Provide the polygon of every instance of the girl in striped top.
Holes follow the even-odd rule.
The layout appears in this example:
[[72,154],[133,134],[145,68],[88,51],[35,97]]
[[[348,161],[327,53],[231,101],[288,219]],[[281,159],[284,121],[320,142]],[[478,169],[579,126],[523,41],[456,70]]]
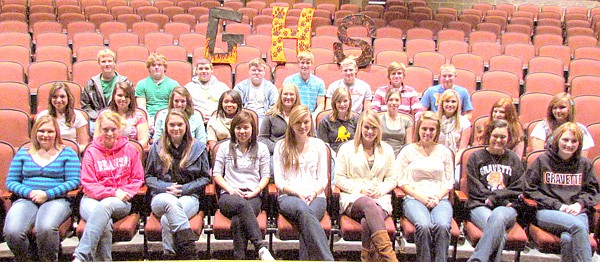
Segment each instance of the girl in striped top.
[[18,198],[12,205],[7,215],[4,227],[4,237],[9,247],[15,256],[16,261],[35,261],[35,247],[30,246],[29,232],[34,226],[36,230],[37,257],[43,261],[57,261],[60,242],[58,227],[70,216],[72,210],[69,202],[65,198],[68,192],[78,187],[80,182],[80,161],[74,150],[64,145],[60,135],[60,129],[57,121],[53,116],[46,115],[39,118],[34,125],[31,134],[31,146],[27,148],[21,148],[11,162],[6,184],[7,188]]

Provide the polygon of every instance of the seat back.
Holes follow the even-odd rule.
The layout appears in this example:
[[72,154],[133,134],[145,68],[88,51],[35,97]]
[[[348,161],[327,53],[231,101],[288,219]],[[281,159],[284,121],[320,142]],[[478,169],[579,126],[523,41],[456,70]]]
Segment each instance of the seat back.
[[8,123],[5,128],[0,129],[0,140],[10,143],[13,147],[17,147],[28,141],[31,127],[31,123],[30,121],[29,114],[23,111],[16,109],[0,109],[0,122],[4,123]]
[[20,110],[29,113],[31,112],[30,103],[30,92],[28,87],[26,84],[17,82],[6,82],[2,81],[4,82],[0,82],[0,92],[4,98],[0,100],[0,108],[12,108]]

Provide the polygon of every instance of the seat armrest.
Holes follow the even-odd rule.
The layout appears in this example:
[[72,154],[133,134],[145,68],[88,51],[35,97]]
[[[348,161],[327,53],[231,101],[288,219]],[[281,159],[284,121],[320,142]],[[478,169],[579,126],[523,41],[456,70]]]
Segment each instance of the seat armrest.
[[402,199],[406,197],[406,195],[401,188],[397,187],[395,188],[394,188],[393,192],[393,196],[394,196],[398,199]]
[[332,187],[332,196],[335,197],[339,198],[340,192],[341,192],[339,188],[338,189],[335,185],[333,186]]
[[147,194],[148,188],[146,185],[144,185],[138,189],[137,195],[144,196]]
[[278,195],[278,190],[275,184],[269,184],[268,187],[267,191],[269,196],[273,196],[277,197]]
[[75,189],[68,192],[67,194],[67,198],[75,198],[79,195],[81,191],[81,187],[79,187]]
[[462,203],[466,203],[468,200],[468,198],[465,192],[458,190],[456,190],[454,191],[455,195],[456,199],[457,199]]
[[212,183],[210,183],[206,185],[204,191],[206,196],[216,196],[215,185]]
[[12,196],[12,192],[8,191],[0,190],[0,198],[4,199],[8,199],[7,200],[11,198]]
[[521,197],[522,199],[525,204],[530,207],[537,207],[538,203],[533,200],[529,198],[522,196]]

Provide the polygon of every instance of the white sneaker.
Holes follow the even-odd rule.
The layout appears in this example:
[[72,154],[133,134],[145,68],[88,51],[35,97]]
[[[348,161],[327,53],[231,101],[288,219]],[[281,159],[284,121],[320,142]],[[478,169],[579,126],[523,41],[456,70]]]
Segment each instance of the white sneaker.
[[268,248],[264,247],[263,247],[258,251],[258,255],[260,259],[260,260],[265,261],[275,261],[275,260],[269,251]]

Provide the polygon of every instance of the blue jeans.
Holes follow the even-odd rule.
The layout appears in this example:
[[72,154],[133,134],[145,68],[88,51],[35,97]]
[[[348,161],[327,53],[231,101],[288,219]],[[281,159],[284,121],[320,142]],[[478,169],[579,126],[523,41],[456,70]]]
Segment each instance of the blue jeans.
[[563,212],[555,210],[538,210],[536,213],[537,225],[541,228],[560,237],[561,241],[561,261],[592,261],[592,253],[589,238],[589,225],[587,213],[582,213],[576,216]]
[[516,222],[517,213],[515,209],[511,207],[499,206],[492,210],[486,206],[480,206],[471,210],[470,215],[471,221],[479,228],[483,230],[483,234],[469,260],[470,261],[502,261],[502,251],[504,248],[506,240],[506,230],[512,227]]
[[75,257],[82,261],[112,261],[112,229],[113,219],[117,220],[129,215],[131,208],[131,203],[122,201],[115,197],[110,197],[100,200],[100,201],[84,196],[80,202],[80,212],[81,216],[87,223],[83,235],[80,240],[78,246],[74,252]]
[[163,252],[166,254],[175,255],[174,244],[174,239],[173,234],[178,231],[185,229],[190,228],[189,219],[195,215],[199,209],[199,201],[197,197],[193,196],[185,196],[177,197],[168,193],[161,193],[155,196],[154,196],[151,202],[151,208],[153,213],[160,218],[162,233]]
[[[403,202],[403,211],[405,216],[415,227],[415,243],[417,250],[417,261],[428,261],[447,262],[448,254],[448,248],[450,245],[450,233],[453,210],[451,204],[447,199],[443,199],[431,210],[419,201],[410,197],[406,197]],[[433,256],[435,259],[431,260]]]
[[263,239],[256,216],[259,214],[262,203],[262,199],[258,196],[251,199],[245,199],[236,195],[231,195],[227,193],[224,193],[220,195],[218,202],[219,207],[224,216],[228,217],[231,221],[231,230],[234,248],[234,258],[238,260],[244,260],[247,248],[248,240],[250,241],[257,251],[261,248],[266,246]]
[[299,229],[299,260],[306,260],[333,261],[333,256],[329,248],[328,241],[320,222],[324,215],[326,210],[326,199],[322,197],[318,197],[313,200],[309,206],[302,200],[295,196],[283,195],[278,198],[279,207],[281,214]]
[[34,225],[36,229],[36,242],[38,259],[42,261],[57,261],[60,244],[60,238],[58,228],[69,216],[72,212],[70,204],[66,199],[61,198],[47,201],[40,206],[27,199],[21,198],[14,202],[11,207],[6,216],[3,234],[8,246],[13,253],[16,261],[31,261],[35,260],[35,247],[30,247],[30,240],[28,236]]

